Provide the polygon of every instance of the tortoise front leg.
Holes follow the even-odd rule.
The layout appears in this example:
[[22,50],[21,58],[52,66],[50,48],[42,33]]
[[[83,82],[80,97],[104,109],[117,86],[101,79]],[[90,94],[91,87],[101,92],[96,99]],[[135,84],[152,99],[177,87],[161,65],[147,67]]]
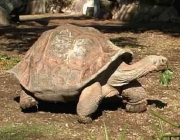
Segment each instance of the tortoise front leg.
[[118,90],[117,90],[111,86],[106,84],[106,85],[101,86],[100,83],[96,82],[90,86],[85,88],[82,92],[80,96],[79,101],[77,107],[78,121],[81,123],[89,123],[93,120],[90,117],[97,109],[103,98],[111,97],[115,95],[119,94]]
[[82,92],[80,96],[79,101],[77,107],[78,121],[81,123],[91,123],[92,121],[91,116],[97,109],[100,103],[103,98],[102,94],[102,90],[101,85],[97,82],[95,83],[94,84],[90,86],[85,88]]
[[127,112],[138,113],[143,112],[147,110],[147,104],[146,97],[147,99],[147,94],[145,90],[138,81],[134,81],[129,84],[123,87],[122,96],[126,101],[127,99],[126,110]]

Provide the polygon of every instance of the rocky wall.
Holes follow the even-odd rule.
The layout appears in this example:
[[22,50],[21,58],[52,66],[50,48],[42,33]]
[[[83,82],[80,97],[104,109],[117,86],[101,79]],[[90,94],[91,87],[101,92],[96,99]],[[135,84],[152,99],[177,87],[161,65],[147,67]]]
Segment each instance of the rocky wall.
[[0,6],[0,26],[6,26],[10,25],[10,17],[6,10]]
[[112,19],[113,19],[130,22],[129,21],[137,22],[144,21],[164,21],[162,22],[172,21],[174,22],[179,21],[179,17],[178,12],[176,9],[174,5],[176,1],[176,0],[136,0],[119,0],[117,5],[116,5],[112,11]]
[[21,12],[23,5],[23,1],[21,0],[0,0],[0,26],[6,26],[10,24],[12,22],[18,22],[19,20],[19,13]]
[[46,13],[45,5],[46,1],[44,0],[28,0],[27,3],[25,14],[31,14],[29,15],[33,14],[31,15],[36,14],[42,14]]

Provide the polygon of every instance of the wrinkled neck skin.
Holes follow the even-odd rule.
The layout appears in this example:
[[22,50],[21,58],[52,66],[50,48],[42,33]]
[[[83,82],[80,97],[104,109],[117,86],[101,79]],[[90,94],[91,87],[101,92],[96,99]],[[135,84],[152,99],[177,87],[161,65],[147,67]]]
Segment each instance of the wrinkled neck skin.
[[148,58],[145,58],[131,65],[129,65],[123,62],[111,76],[108,81],[107,84],[108,84],[114,87],[126,85],[127,84],[134,80],[135,80],[145,75],[150,72],[159,69],[157,68],[159,67],[154,64],[152,64],[152,60],[151,62]]
[[108,97],[112,97],[119,94],[119,91],[115,88],[110,85],[106,84],[107,85],[102,86],[102,96],[106,98]]

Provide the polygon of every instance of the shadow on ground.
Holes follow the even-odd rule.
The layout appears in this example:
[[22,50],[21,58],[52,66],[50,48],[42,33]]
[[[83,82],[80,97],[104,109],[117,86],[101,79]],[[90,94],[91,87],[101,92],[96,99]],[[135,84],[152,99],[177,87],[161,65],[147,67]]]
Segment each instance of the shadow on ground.
[[[71,114],[75,115],[77,114],[76,111],[77,102],[59,103],[53,103],[41,101],[39,101],[39,105],[35,107],[30,108],[25,110],[22,110],[22,112],[27,113],[32,113],[42,111],[42,112],[59,113]],[[92,116],[93,120],[97,119],[98,118],[102,115],[104,111],[115,111],[119,109],[125,109],[125,104],[121,98],[115,96],[115,97],[108,98],[104,99],[102,103],[100,105],[98,109]],[[157,100],[147,100],[148,104],[149,105],[153,105],[154,107],[162,109],[163,108],[167,106],[167,104],[162,102],[163,101]],[[13,99],[16,100],[14,101],[19,102],[19,96]]]
[[[76,110],[77,102],[72,102],[64,103],[58,102],[60,103],[54,103],[42,101],[37,101],[39,102],[38,106],[27,109],[26,110],[22,110],[22,112],[27,113],[32,113],[40,111],[44,112],[57,113],[74,114],[76,114]],[[121,98],[116,97],[112,97],[110,98],[104,99],[102,103],[100,105],[97,111],[93,114],[92,118],[95,119],[102,115],[102,112],[107,110],[114,111],[120,109],[124,109],[125,107],[125,105],[123,103]],[[20,97],[19,96],[15,98],[14,97],[14,101],[19,102]]]
[[[19,53],[24,52],[26,52],[34,43],[41,34],[43,32],[47,30],[49,30],[55,27],[56,26],[38,27],[34,28],[30,27],[21,28],[14,26],[10,27],[0,28],[0,38],[3,37],[5,37],[7,39],[7,43],[6,41],[2,43],[0,43],[0,50],[4,50],[11,51],[17,50]],[[10,43],[8,43],[9,40]],[[14,41],[11,41],[12,40]]]

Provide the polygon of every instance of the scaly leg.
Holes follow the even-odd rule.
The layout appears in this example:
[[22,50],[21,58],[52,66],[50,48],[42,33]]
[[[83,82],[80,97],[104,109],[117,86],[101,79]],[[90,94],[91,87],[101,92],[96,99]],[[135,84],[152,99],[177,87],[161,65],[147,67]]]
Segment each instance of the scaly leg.
[[20,107],[23,109],[27,109],[38,105],[38,102],[35,100],[36,99],[26,93],[24,90],[22,90],[20,96]]
[[127,99],[126,110],[127,112],[138,113],[146,111],[147,109],[146,92],[144,88],[136,81],[133,82],[128,85],[124,86],[124,88],[122,92],[122,96],[126,99]]
[[103,98],[111,97],[120,93],[114,88],[109,85],[106,85],[102,86],[97,82],[90,86],[85,88],[82,92],[80,96],[80,98],[77,107],[77,113],[79,117],[79,120],[77,120],[81,123],[89,123],[93,120],[90,117],[97,109]]
[[85,88],[82,92],[80,96],[79,101],[77,107],[78,120],[81,123],[89,123],[93,120],[90,117],[97,109],[100,103],[103,98],[102,94],[102,90],[101,85],[97,82],[95,83],[94,84],[90,86]]

